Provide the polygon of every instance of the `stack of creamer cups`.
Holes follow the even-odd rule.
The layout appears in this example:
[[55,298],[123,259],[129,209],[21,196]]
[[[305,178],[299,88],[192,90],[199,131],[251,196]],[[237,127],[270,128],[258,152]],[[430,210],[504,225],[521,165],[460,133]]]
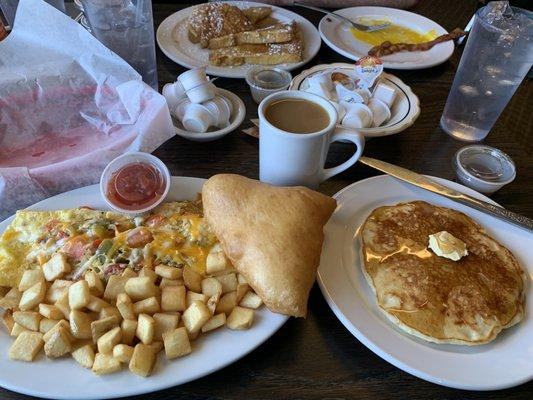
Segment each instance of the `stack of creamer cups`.
[[230,100],[220,94],[217,88],[209,79],[206,74],[205,67],[189,70],[179,75],[176,82],[167,84],[163,88],[163,94],[168,104],[170,110],[173,116],[180,120],[184,128],[188,131],[198,133],[204,133],[211,127],[222,129],[228,126],[230,122],[230,117],[233,110],[233,106]]

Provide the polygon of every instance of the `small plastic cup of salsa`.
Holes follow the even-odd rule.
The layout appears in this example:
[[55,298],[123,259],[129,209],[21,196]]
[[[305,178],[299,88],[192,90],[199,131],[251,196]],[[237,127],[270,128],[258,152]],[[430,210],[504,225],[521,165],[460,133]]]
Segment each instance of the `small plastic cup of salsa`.
[[154,208],[164,200],[170,190],[171,177],[168,169],[162,161],[151,154],[139,152],[132,152],[117,157],[108,164],[101,175],[100,184],[100,191],[108,206],[117,211],[128,214],[142,214]]

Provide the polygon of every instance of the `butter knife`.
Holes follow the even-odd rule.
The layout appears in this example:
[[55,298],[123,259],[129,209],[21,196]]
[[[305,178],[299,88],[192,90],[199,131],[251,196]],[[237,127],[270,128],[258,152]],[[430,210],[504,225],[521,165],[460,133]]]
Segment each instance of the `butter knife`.
[[446,197],[456,202],[467,206],[515,225],[526,230],[530,233],[533,233],[533,220],[500,207],[478,199],[440,184],[429,178],[404,168],[383,161],[363,156],[358,160],[366,165],[383,172],[393,177],[436,194]]

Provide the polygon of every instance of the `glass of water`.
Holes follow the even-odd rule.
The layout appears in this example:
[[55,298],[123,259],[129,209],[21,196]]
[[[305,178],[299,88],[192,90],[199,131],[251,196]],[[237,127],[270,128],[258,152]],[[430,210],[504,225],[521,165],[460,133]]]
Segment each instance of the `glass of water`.
[[493,1],[478,11],[470,33],[440,121],[441,128],[456,139],[471,142],[483,140],[487,135],[533,64],[533,13],[516,7],[511,7],[507,1]]
[[158,87],[155,46],[151,0],[82,0],[85,15],[90,26],[92,34],[101,42],[131,65],[142,77],[143,81],[156,90]]

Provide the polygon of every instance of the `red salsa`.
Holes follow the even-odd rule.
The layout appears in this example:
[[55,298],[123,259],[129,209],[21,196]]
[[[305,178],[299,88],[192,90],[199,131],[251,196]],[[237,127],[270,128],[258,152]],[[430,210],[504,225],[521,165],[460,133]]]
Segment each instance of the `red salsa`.
[[155,203],[163,196],[166,186],[165,179],[159,170],[152,164],[145,162],[133,162],[122,167],[111,175],[107,188],[107,194],[110,201],[114,204],[121,208],[129,210],[138,210],[143,209]]

